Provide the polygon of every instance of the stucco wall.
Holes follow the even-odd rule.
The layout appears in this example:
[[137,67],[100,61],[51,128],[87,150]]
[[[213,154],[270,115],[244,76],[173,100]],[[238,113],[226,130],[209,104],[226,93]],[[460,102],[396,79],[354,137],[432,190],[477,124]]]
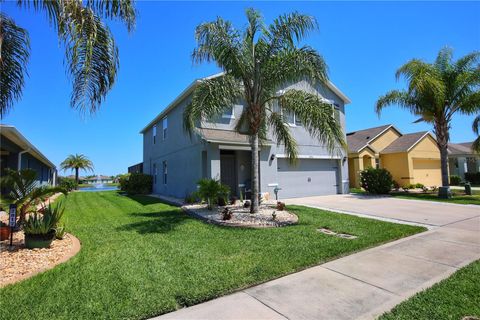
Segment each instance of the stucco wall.
[[397,182],[400,186],[404,186],[408,184],[413,183],[413,174],[411,174],[410,170],[408,155],[405,151],[404,153],[381,154],[380,157],[381,167],[386,169],[392,174],[393,180]]
[[396,129],[390,128],[372,142],[369,144],[378,152],[379,152],[385,148],[398,138],[401,135],[395,130]]
[[412,170],[411,174],[413,177],[412,183],[421,183],[427,186],[441,186],[441,175],[440,152],[435,141],[431,136],[427,135],[411,149],[408,155],[410,164]]

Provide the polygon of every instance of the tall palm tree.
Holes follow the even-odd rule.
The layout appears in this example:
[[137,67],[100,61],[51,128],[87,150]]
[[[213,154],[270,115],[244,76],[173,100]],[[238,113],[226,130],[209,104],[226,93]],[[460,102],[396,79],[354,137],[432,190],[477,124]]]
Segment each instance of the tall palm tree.
[[473,130],[477,137],[473,142],[472,146],[472,150],[480,154],[480,115],[477,115],[474,120],[472,127]]
[[315,83],[327,81],[327,65],[319,53],[309,46],[298,47],[297,43],[303,39],[309,32],[317,28],[317,21],[312,17],[295,12],[279,16],[270,26],[265,25],[260,13],[249,8],[246,12],[248,24],[245,30],[236,30],[231,23],[219,17],[215,21],[201,24],[196,28],[197,47],[193,53],[193,60],[197,63],[213,61],[223,70],[224,75],[204,80],[196,87],[191,102],[184,111],[184,127],[189,133],[193,132],[198,121],[214,119],[232,106],[235,102],[244,100],[245,106],[235,129],[249,135],[252,153],[251,159],[252,213],[258,212],[259,200],[257,196],[259,189],[258,169],[259,159],[259,143],[266,138],[267,131],[271,131],[278,144],[283,144],[286,152],[292,162],[297,158],[297,146],[284,119],[283,114],[294,112],[311,135],[317,138],[332,151],[339,146],[345,147],[344,134],[337,120],[333,117],[332,106],[325,103],[321,97],[302,91],[291,89],[284,91],[279,90],[284,84],[304,79],[308,79]]
[[79,181],[79,170],[90,171],[94,172],[93,171],[93,167],[94,168],[93,164],[85,155],[81,154],[74,154],[76,155],[70,154],[60,165],[61,169],[64,170],[70,169],[75,171],[75,180],[78,185]]
[[441,156],[442,187],[438,195],[443,197],[449,195],[449,183],[447,162],[449,135],[451,120],[455,114],[473,114],[480,110],[480,94],[479,90],[480,84],[480,52],[473,52],[453,62],[453,50],[447,47],[440,50],[436,59],[432,64],[418,59],[413,59],[399,68],[396,73],[397,80],[403,76],[407,81],[407,90],[393,90],[378,99],[376,106],[376,110],[379,115],[386,106],[397,105],[408,110],[416,116],[420,117],[416,122],[424,121],[432,124]]
[[[70,106],[83,112],[95,112],[105,98],[115,81],[119,64],[118,49],[108,26],[101,19],[119,19],[125,23],[129,31],[133,30],[135,23],[135,15],[134,0],[88,0],[84,1],[72,0],[16,0],[19,7],[36,12],[44,12],[50,24],[56,31],[59,39],[65,48],[65,59],[67,70],[73,81],[73,87]],[[21,98],[30,50],[28,32],[16,24],[14,20],[1,11],[0,21],[0,119],[13,107],[15,101]]]

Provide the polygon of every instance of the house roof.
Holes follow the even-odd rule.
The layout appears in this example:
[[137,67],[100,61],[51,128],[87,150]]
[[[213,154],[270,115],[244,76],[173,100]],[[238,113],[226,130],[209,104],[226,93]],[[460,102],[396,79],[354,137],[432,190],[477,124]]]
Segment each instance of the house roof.
[[0,124],[0,130],[1,134],[14,143],[24,151],[26,151],[31,155],[46,165],[51,168],[56,168],[56,166],[45,156],[31,143],[13,126],[9,125]]
[[[197,85],[203,81],[215,78],[224,75],[224,71],[216,74],[206,77],[194,80],[193,82],[188,85],[186,89],[181,92],[168,106],[164,109],[151,121],[139,132],[142,134],[161,119],[166,116],[167,113],[174,108],[184,99],[191,93],[193,92]],[[343,100],[345,104],[351,103],[351,100],[330,81],[326,81],[326,86],[333,92]]]
[[388,153],[407,152],[426,136],[431,134],[427,131],[423,131],[421,132],[417,132],[413,133],[405,134],[395,140],[389,145],[380,152],[384,153]]
[[349,152],[359,152],[363,149],[368,146],[368,144],[379,136],[384,132],[390,128],[394,128],[397,131],[399,131],[390,124],[384,125],[377,127],[361,130],[353,132],[347,133],[347,141]]
[[[250,144],[250,140],[249,135],[236,132],[237,131],[228,130],[214,129],[202,128],[197,130],[198,134],[200,135],[202,139],[208,142],[221,143],[248,145]],[[270,143],[272,141],[268,140],[266,143]]]
[[466,142],[462,143],[449,143],[448,148],[449,154],[454,155],[458,155],[473,154],[472,147],[471,149],[472,145],[473,142]]

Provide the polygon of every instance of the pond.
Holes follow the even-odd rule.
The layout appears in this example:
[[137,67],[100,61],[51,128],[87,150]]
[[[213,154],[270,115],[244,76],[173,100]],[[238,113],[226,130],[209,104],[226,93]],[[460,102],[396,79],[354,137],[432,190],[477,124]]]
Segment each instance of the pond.
[[78,191],[83,192],[91,192],[108,191],[113,191],[118,190],[120,189],[116,186],[110,186],[98,185],[94,185],[91,187],[81,188],[80,187]]

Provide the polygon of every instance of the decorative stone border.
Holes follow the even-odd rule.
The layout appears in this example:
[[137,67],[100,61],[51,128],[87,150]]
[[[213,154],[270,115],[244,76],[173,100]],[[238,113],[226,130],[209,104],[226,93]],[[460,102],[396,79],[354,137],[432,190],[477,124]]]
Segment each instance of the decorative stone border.
[[[33,277],[33,276],[51,269],[58,265],[66,262],[80,251],[81,247],[81,244],[78,238],[68,233],[64,236],[69,238],[72,243],[70,250],[58,260],[56,262],[32,271],[27,273],[12,277],[4,282],[0,280],[0,287],[4,287],[11,284],[19,282],[28,278]],[[24,250],[30,250],[28,249],[21,249]],[[64,241],[63,239],[59,241]]]

